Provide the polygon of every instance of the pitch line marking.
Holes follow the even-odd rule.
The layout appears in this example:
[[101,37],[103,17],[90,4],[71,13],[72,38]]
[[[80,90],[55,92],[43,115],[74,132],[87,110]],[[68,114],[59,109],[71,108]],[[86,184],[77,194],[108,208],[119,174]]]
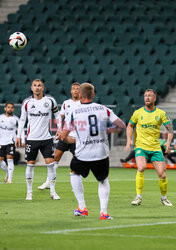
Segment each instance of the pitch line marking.
[[[135,179],[113,179],[111,180],[110,178],[109,182],[116,182],[131,181],[135,181]],[[71,181],[69,180],[57,180],[56,183],[68,183]],[[93,182],[97,183],[97,181],[95,180],[84,180],[83,183],[93,183]],[[150,178],[152,179],[145,179],[145,181],[158,181],[158,179]],[[12,182],[15,184],[26,184],[26,182],[22,182],[18,181],[19,182]],[[39,184],[43,183],[39,181],[34,181],[33,183]],[[4,182],[0,182],[0,184],[7,184]]]
[[58,230],[54,231],[41,232],[41,233],[48,234],[64,234],[76,232],[91,231],[101,230],[112,229],[127,228],[136,227],[153,226],[161,225],[176,224],[176,222],[158,222],[154,223],[138,224],[127,225],[111,226],[107,227],[103,227],[87,228],[71,229]]
[[[97,236],[95,237],[99,236],[97,237],[101,236],[99,237],[106,236],[104,237],[108,236],[124,238],[145,238],[149,239],[147,238],[152,239],[171,239],[176,240],[176,237],[174,236],[162,236],[152,235],[154,236],[150,235],[152,236],[148,235],[133,235],[117,234],[104,234],[100,233],[102,234],[98,233],[100,234],[97,233],[93,234],[89,233],[87,234],[86,232],[86,236]],[[69,235],[76,235],[73,233],[69,233]]]

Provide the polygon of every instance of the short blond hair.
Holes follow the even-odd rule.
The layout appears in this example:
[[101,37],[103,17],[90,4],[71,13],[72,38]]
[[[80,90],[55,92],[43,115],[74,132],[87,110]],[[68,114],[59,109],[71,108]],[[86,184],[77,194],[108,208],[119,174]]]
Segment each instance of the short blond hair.
[[92,84],[88,83],[84,83],[80,85],[80,93],[82,94],[83,98],[92,99],[94,94],[94,86]]
[[149,92],[153,92],[155,96],[157,96],[157,92],[155,90],[151,89],[146,89],[144,93],[145,96],[145,93],[151,91]]

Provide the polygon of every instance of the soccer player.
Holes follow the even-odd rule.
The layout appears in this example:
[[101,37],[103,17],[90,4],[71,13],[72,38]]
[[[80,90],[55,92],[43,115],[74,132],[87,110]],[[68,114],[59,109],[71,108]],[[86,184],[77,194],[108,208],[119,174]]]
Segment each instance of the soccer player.
[[[68,99],[69,100],[64,101],[61,107],[60,114],[61,116],[61,120],[64,121],[70,112],[71,108],[72,108],[79,103],[79,90],[80,84],[76,82],[71,85],[71,92],[72,98]],[[74,156],[75,147],[75,143],[67,143],[60,140],[59,140],[56,147],[55,152],[54,158],[55,162],[54,166],[55,170],[58,168],[59,162],[61,158],[65,151],[70,151]],[[40,186],[37,188],[40,190],[50,188],[49,180],[47,176],[46,182],[45,182]],[[72,131],[69,135],[70,138],[69,139],[77,137],[76,136],[75,131]]]
[[[0,167],[6,174],[4,181],[9,184],[11,184],[14,170],[14,164],[13,159],[15,151],[15,145],[14,145],[16,138],[16,132],[19,120],[18,116],[13,115],[14,111],[14,104],[11,102],[7,102],[4,109],[5,110],[5,114],[1,114],[0,117]],[[25,140],[24,129],[22,132],[22,146],[25,146]],[[5,163],[4,159],[6,156],[8,168]]]
[[[109,169],[109,151],[108,134],[112,132],[117,132],[118,129],[125,129],[126,127],[124,123],[109,109],[102,105],[93,102],[94,95],[94,86],[89,83],[85,83],[80,85],[80,104],[73,108],[68,116],[62,132],[58,137],[59,139],[64,140],[72,129],[76,129],[76,146],[75,155],[72,160],[70,165],[71,171],[71,182],[72,188],[78,203],[78,208],[74,212],[74,216],[84,216],[88,214],[84,198],[84,194],[82,181],[82,177],[88,177],[90,169],[99,183],[98,192],[100,202],[100,220],[111,220],[112,218],[107,212],[107,207],[109,198],[110,188],[108,179]],[[115,126],[111,127],[106,127],[109,120]]]
[[49,129],[49,122],[51,118],[52,113],[54,114],[56,119],[58,119],[59,115],[57,104],[55,100],[52,96],[46,95],[43,94],[44,88],[44,83],[40,79],[36,79],[32,82],[31,89],[33,95],[23,101],[21,110],[21,114],[16,142],[16,146],[20,146],[20,137],[26,121],[26,118],[28,118],[28,128],[26,146],[26,156],[27,164],[26,171],[27,193],[26,200],[32,200],[32,185],[34,173],[34,167],[37,155],[39,150],[40,150],[45,160],[48,169],[48,173],[50,184],[50,197],[55,200],[59,200],[60,198],[55,191],[55,187],[56,175],[54,169],[54,157],[53,140],[50,134]]
[[135,199],[131,204],[134,205],[140,205],[142,202],[142,192],[144,184],[144,172],[148,158],[151,161],[155,168],[159,178],[159,185],[161,193],[161,201],[163,205],[168,206],[172,206],[171,202],[167,198],[168,180],[167,182],[165,159],[162,152],[159,140],[161,123],[165,126],[168,132],[167,140],[165,144],[166,148],[166,153],[169,153],[171,141],[173,137],[173,131],[171,122],[164,111],[160,109],[155,107],[156,97],[156,92],[151,89],[147,89],[144,94],[144,98],[145,106],[135,111],[132,116],[128,124],[127,129],[127,139],[126,150],[129,151],[132,144],[132,139],[133,128],[136,124],[136,129],[137,135],[136,142],[135,147],[136,145],[135,155],[137,167],[138,169],[136,177],[136,189],[137,195]]

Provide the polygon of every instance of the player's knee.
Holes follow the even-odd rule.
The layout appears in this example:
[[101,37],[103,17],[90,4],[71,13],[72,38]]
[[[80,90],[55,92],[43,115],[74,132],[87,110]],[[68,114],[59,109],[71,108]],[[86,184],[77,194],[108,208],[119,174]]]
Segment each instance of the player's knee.
[[165,179],[166,177],[166,172],[164,170],[162,173],[161,171],[158,175],[160,179]]

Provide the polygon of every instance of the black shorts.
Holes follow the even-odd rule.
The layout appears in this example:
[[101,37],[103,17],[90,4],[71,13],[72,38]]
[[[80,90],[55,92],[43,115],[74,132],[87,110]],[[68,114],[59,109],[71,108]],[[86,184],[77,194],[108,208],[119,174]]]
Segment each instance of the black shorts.
[[12,155],[13,156],[15,152],[15,145],[13,144],[9,144],[7,145],[1,145],[0,148],[0,157],[6,157],[6,155]]
[[78,175],[82,175],[85,179],[88,175],[90,170],[91,170],[93,174],[98,181],[102,181],[108,177],[109,173],[109,157],[102,160],[94,161],[81,161],[79,160],[75,157],[74,156],[70,164],[70,166],[71,170],[75,172]]
[[74,155],[75,149],[75,143],[71,144],[68,144],[60,140],[59,140],[56,146],[56,149],[62,151],[62,152],[69,151]]
[[54,151],[53,140],[51,139],[47,139],[49,140],[41,140],[37,141],[31,140],[27,140],[26,143],[25,154],[25,158],[27,161],[31,161],[36,160],[38,154],[38,150],[40,150],[41,154],[43,155],[44,159],[49,158],[54,158]]

